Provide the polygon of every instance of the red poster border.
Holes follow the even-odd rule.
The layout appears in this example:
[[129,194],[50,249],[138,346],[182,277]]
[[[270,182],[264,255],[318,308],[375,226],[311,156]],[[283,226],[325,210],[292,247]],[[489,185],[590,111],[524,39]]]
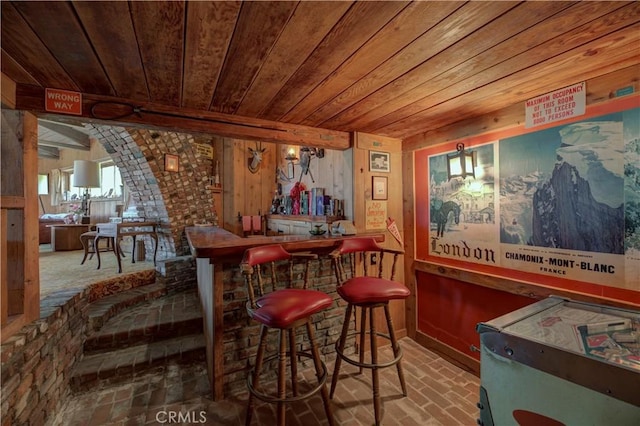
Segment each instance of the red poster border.
[[[530,128],[521,126],[456,140],[415,151],[414,156],[415,232],[415,241],[429,241],[429,232],[430,228],[427,187],[418,187],[419,182],[428,182],[429,171],[428,166],[428,157],[435,154],[440,154],[455,150],[456,143],[463,142],[466,148],[471,148],[494,141],[514,136],[521,135],[586,119],[592,117],[609,114],[640,107],[640,95],[635,94],[630,96],[591,106],[587,106],[586,113],[580,117],[551,123],[547,125]],[[520,281],[547,288],[554,288],[591,295],[603,298],[623,301],[640,305],[640,291],[610,287],[576,280],[564,279],[500,267],[489,266],[428,255],[428,244],[415,245],[415,261],[426,261],[498,277],[503,277],[513,280]]]

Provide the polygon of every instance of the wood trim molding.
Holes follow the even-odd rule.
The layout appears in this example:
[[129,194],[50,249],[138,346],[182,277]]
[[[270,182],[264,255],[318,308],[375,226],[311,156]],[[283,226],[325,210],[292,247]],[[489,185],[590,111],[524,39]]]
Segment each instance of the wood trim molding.
[[464,269],[455,268],[441,264],[425,261],[419,261],[415,260],[414,266],[415,271],[423,272],[489,288],[536,299],[543,299],[552,295],[590,303],[594,303],[630,309],[638,309],[638,305],[618,300],[607,299],[599,296],[526,282],[511,279],[504,277],[493,276]]
[[16,196],[2,195],[0,198],[0,205],[2,209],[23,209],[25,206],[25,198],[22,196]]
[[415,232],[413,232],[414,226],[415,210],[414,177],[414,156],[413,152],[403,152],[402,157],[403,180],[402,185],[402,209],[403,223],[412,225],[411,230],[403,232],[405,257],[404,269],[405,285],[410,289],[410,295],[405,303],[406,309],[405,320],[406,322],[407,332],[410,337],[415,338],[417,327],[417,285],[415,272],[413,269],[415,249]]
[[[150,127],[172,131],[197,132],[209,133],[225,137],[291,144],[300,146],[305,145],[330,149],[343,150],[351,148],[351,133],[345,132],[241,116],[183,108],[170,107],[162,104],[142,103],[128,99],[82,93],[82,116],[68,116],[71,121],[81,118],[85,121],[128,127],[135,125],[142,127]],[[44,110],[45,100],[45,90],[41,87],[19,84],[16,90],[16,109],[27,110],[44,118],[51,114]]]
[[415,337],[416,342],[422,346],[436,353],[448,361],[462,369],[467,371],[475,376],[480,377],[480,361],[477,360],[460,352],[437,340],[419,331],[417,331]]

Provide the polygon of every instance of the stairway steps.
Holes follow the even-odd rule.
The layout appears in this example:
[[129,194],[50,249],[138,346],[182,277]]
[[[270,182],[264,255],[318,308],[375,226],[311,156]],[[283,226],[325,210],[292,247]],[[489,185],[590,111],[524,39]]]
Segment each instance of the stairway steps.
[[168,295],[164,286],[154,283],[130,289],[102,298],[89,305],[89,322],[88,335],[83,347],[83,357],[74,367],[70,380],[71,389],[75,392],[81,392],[97,386],[123,382],[136,376],[165,366],[169,362],[187,363],[206,360],[206,350],[200,305],[196,288]]
[[177,336],[202,333],[203,329],[202,317],[196,289],[159,297],[127,309],[104,323],[100,330],[93,332],[86,340],[84,346],[85,353],[92,353],[123,348],[136,345],[149,343]]
[[129,289],[100,299],[95,301],[89,305],[88,316],[88,324],[89,332],[100,330],[107,321],[125,309],[143,302],[157,298],[166,294],[166,290],[165,286],[161,284],[153,283]]
[[186,363],[205,360],[206,356],[206,349],[204,336],[200,333],[176,337],[147,344],[143,344],[101,353],[85,355],[81,361],[75,367],[70,380],[71,389],[75,392],[80,392],[94,387],[101,383],[106,384],[118,383],[126,380],[130,380],[136,375],[147,372],[151,369],[164,366],[166,362],[171,361]]

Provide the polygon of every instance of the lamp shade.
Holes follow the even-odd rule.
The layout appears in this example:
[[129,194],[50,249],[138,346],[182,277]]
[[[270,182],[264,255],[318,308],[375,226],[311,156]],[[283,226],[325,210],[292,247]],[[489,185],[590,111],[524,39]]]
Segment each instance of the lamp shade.
[[85,160],[75,160],[73,171],[74,175],[73,187],[94,188],[100,188],[100,171],[99,164],[96,162]]

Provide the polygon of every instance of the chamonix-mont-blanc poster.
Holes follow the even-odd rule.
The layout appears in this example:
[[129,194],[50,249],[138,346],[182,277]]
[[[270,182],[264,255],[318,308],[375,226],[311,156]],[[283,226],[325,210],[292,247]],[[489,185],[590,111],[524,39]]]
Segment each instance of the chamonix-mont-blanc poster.
[[548,276],[635,290],[640,290],[640,109],[635,108],[473,146],[471,150],[476,152],[475,178],[447,178],[447,153],[428,156],[429,179],[429,255],[518,270]]

